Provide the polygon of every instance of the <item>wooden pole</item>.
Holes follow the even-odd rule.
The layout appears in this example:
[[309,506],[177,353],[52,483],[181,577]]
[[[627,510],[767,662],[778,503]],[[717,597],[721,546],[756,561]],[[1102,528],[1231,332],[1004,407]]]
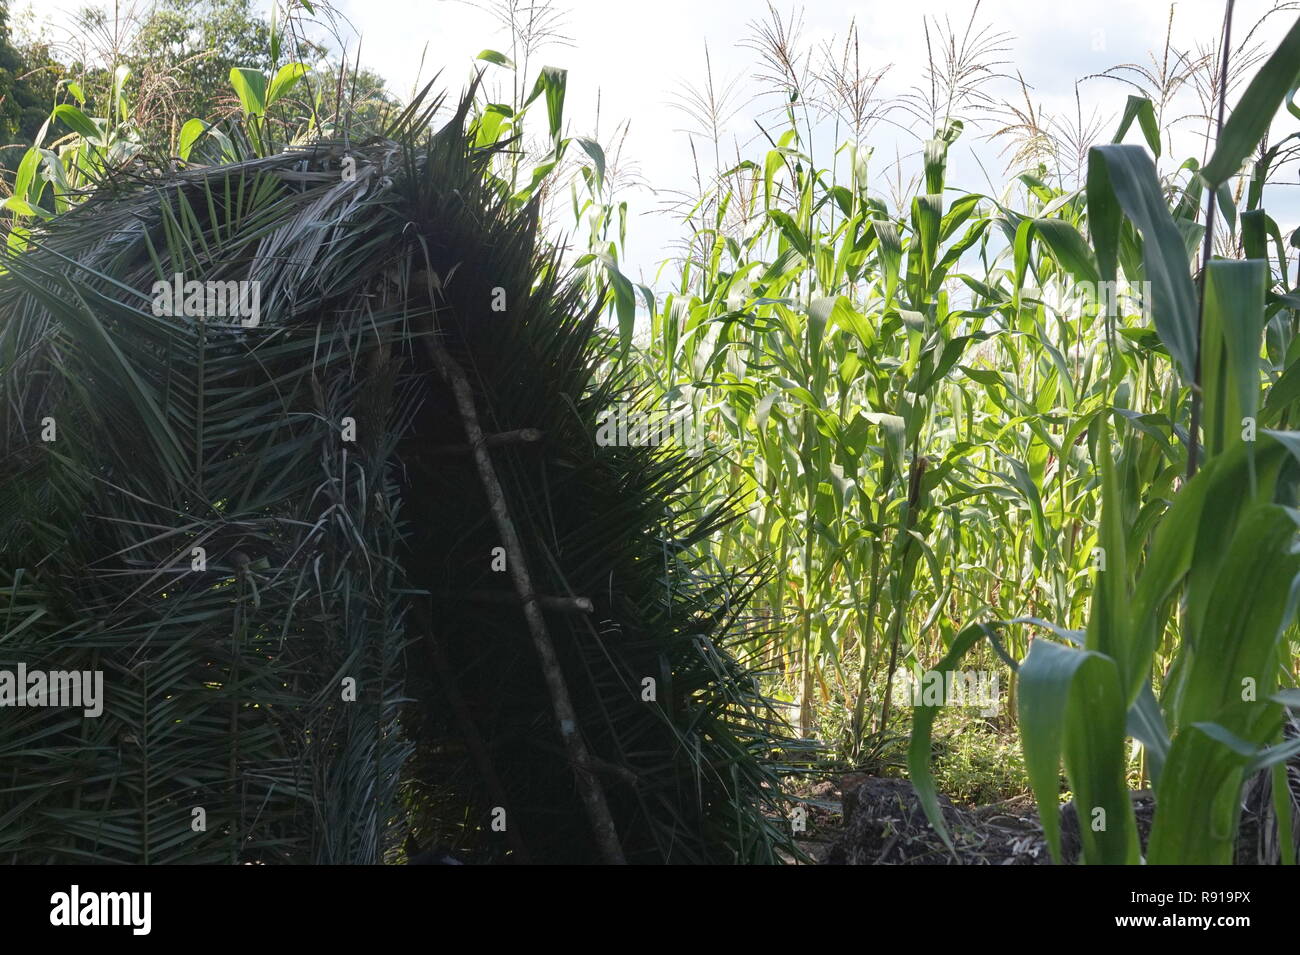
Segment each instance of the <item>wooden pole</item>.
[[[462,368],[441,344],[436,329],[423,338],[432,361],[451,388],[492,514],[506,552],[509,571],[537,652],[560,732],[599,851],[607,864],[626,864],[603,788],[593,769],[597,762],[592,757],[580,731],[570,695],[528,568],[524,550],[509,512],[502,487],[496,473],[479,420],[470,383]],[[437,302],[431,273],[427,273],[430,304],[436,306]]]

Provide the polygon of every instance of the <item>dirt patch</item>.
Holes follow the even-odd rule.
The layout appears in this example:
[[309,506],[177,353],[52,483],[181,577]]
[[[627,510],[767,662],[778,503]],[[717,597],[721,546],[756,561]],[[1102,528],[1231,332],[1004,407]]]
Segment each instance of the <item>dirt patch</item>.
[[[848,776],[840,780],[841,827],[819,859],[824,864],[857,865],[889,864],[898,865],[1051,865],[1051,858],[1032,798],[1024,796],[972,809],[955,806],[945,795],[938,796],[942,814],[954,842],[951,851],[930,825],[910,780],[860,776]],[[1072,802],[1062,807],[1062,855],[1066,864],[1079,861],[1078,815]],[[1154,799],[1150,791],[1131,792],[1141,843],[1145,851],[1154,811]],[[1243,817],[1243,837],[1251,824],[1258,830],[1258,821]],[[1239,862],[1251,862],[1240,853]]]

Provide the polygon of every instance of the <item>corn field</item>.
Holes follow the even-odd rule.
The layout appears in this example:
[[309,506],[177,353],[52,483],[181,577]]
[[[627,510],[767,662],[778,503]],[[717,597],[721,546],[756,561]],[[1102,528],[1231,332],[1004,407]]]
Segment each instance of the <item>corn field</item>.
[[[764,150],[720,171],[684,220],[690,231],[674,288],[655,301],[648,337],[633,359],[658,408],[682,406],[720,451],[721,466],[696,481],[701,502],[735,501],[748,517],[708,544],[717,567],[765,565],[774,569],[752,610],[764,623],[755,647],[804,735],[816,735],[855,766],[877,765],[889,747],[899,669],[954,671],[976,652],[1016,673],[1010,687],[1028,775],[1054,853],[1060,762],[1076,799],[1118,821],[1082,845],[1087,862],[1135,863],[1140,855],[1127,794],[1130,780],[1155,787],[1158,808],[1148,862],[1231,862],[1237,793],[1246,777],[1267,770],[1273,781],[1282,859],[1295,862],[1286,761],[1298,751],[1285,711],[1293,704],[1298,645],[1288,597],[1296,577],[1291,555],[1291,363],[1295,353],[1294,234],[1286,240],[1266,209],[1273,173],[1293,136],[1269,135],[1280,107],[1296,117],[1296,26],[1257,71],[1226,121],[1209,123],[1209,158],[1160,173],[1164,144],[1153,100],[1130,94],[1110,143],[1089,146],[1074,175],[1041,164],[997,195],[965,193],[948,182],[946,160],[981,92],[943,63],[931,63],[933,136],[924,142],[909,192],[887,198],[869,188],[870,143],[855,127],[819,165],[814,114],[857,106],[861,85],[836,74],[826,103],[808,110],[801,95],[810,83],[777,18],[758,41],[787,105]],[[932,706],[918,706],[907,761],[931,820],[942,833],[929,767]]]
[[[256,65],[234,65],[212,115],[190,117],[164,81],[115,60],[67,68],[37,134],[7,142],[0,269],[0,669],[58,664],[108,672],[103,719],[14,709],[0,678],[0,857],[12,862],[376,863],[445,860],[460,863],[802,863],[827,861],[808,820],[839,861],[1013,862],[976,851],[961,806],[1030,799],[1035,865],[1295,865],[1300,833],[1300,223],[1287,220],[1300,156],[1300,10],[1281,2],[1250,23],[1228,2],[1195,54],[1165,43],[1150,63],[1109,70],[1115,120],[1048,120],[977,4],[957,22],[928,20],[911,91],[889,97],[854,25],[821,46],[803,41],[797,12],[752,3],[745,42],[766,105],[745,142],[725,137],[729,89],[707,58],[703,79],[677,91],[695,182],[658,211],[680,240],[636,281],[627,240],[641,226],[625,134],[576,136],[569,73],[541,63],[559,28],[553,4],[492,3],[509,41],[480,53],[463,97],[443,74],[406,99],[379,92],[347,58],[321,64],[304,31],[331,18],[327,6],[276,2]],[[860,845],[869,788],[905,779],[920,854],[908,860]],[[148,306],[173,277],[254,283],[253,322]],[[962,150],[976,141],[1002,148],[1006,181],[977,188]],[[352,674],[375,693],[366,707],[333,693]],[[200,802],[219,824],[191,841],[190,815]],[[187,574],[193,547],[213,556],[210,576]],[[1203,108],[1176,116],[1176,96],[1193,94]]]

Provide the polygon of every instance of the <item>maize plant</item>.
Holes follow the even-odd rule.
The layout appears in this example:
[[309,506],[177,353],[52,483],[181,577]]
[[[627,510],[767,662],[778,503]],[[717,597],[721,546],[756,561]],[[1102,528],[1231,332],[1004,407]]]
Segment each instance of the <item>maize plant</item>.
[[[1284,763],[1298,748],[1282,734],[1286,707],[1294,704],[1292,507],[1295,438],[1288,430],[1300,393],[1295,296],[1282,231],[1265,210],[1266,182],[1292,136],[1269,142],[1266,130],[1283,103],[1295,115],[1297,26],[1263,65],[1220,132],[1211,158],[1159,174],[1164,143],[1152,100],[1130,95],[1111,142],[1088,149],[1078,184],[1032,167],[999,195],[966,192],[952,184],[948,158],[967,127],[953,108],[927,114],[939,122],[921,147],[914,189],[890,200],[870,187],[871,150],[859,136],[843,141],[823,166],[815,160],[824,139],[805,115],[802,88],[787,87],[782,130],[764,130],[771,149],[722,170],[685,215],[689,247],[632,358],[660,408],[687,407],[724,459],[695,486],[702,501],[737,500],[748,514],[704,546],[716,566],[765,565],[769,582],[753,606],[764,627],[754,644],[806,734],[820,734],[858,765],[868,765],[889,742],[900,667],[953,671],[978,642],[1017,673],[1011,690],[1028,772],[1052,852],[1059,857],[1060,763],[1080,811],[1087,862],[1137,862],[1140,850],[1128,789],[1134,774],[1155,786],[1158,808],[1148,861],[1230,861],[1242,780],[1270,771],[1284,859],[1294,858]],[[908,765],[932,822],[946,837],[929,767],[935,706],[915,705]]]
[[[1266,170],[1278,147],[1261,141],[1275,112],[1296,88],[1300,35],[1298,22],[1256,76],[1222,128],[1212,157],[1170,205],[1149,156],[1141,146],[1111,144],[1090,149],[1086,195],[1088,244],[1074,243],[1080,268],[1111,282],[1120,272],[1151,285],[1152,340],[1168,358],[1169,411],[1162,421],[1110,406],[1092,424],[1101,503],[1091,601],[1083,633],[1029,618],[1008,622],[1042,625],[1059,639],[1037,639],[1018,666],[1019,716],[1027,768],[1052,855],[1060,859],[1059,766],[1062,760],[1079,812],[1084,862],[1134,864],[1142,854],[1126,780],[1127,739],[1139,742],[1157,803],[1145,861],[1156,864],[1233,862],[1243,783],[1254,774],[1270,772],[1281,859],[1295,863],[1292,809],[1284,762],[1300,751],[1300,742],[1283,736],[1287,707],[1299,704],[1287,645],[1300,569],[1295,508],[1300,434],[1283,429],[1295,397],[1288,387],[1298,303],[1283,266],[1273,275],[1265,242],[1272,236],[1281,254],[1281,233],[1262,207]],[[1258,152],[1241,221],[1245,258],[1211,257],[1216,201],[1251,152]],[[931,709],[918,723],[911,750],[912,772],[923,785],[932,824],[944,831],[927,765]],[[950,669],[971,645],[1003,624],[980,623],[963,631],[939,669]],[[1159,433],[1189,403],[1187,428],[1176,442]],[[1110,347],[1122,329],[1103,303]],[[1199,243],[1204,241],[1201,268],[1194,282],[1190,260]],[[1208,196],[1206,220],[1194,221],[1202,194]]]

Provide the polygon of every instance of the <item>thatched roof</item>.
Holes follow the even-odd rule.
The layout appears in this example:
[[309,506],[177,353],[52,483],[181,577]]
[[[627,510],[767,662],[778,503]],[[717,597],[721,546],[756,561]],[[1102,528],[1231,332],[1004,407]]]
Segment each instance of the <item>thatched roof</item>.
[[[470,860],[588,861],[608,857],[591,795],[597,791],[628,861],[773,861],[788,838],[771,755],[783,732],[749,674],[725,649],[750,579],[700,570],[688,547],[729,515],[696,509],[683,490],[696,461],[664,448],[600,448],[593,439],[598,414],[626,395],[628,383],[608,374],[598,311],[537,238],[535,207],[512,204],[483,174],[491,153],[470,147],[465,132],[468,97],[437,135],[424,135],[421,115],[393,138],[351,147],[330,142],[264,159],[111,184],[34,235],[32,249],[6,257],[0,281],[0,615],[0,665],[105,671],[105,714],[90,720],[57,708],[10,710],[0,727],[0,855],[21,861],[246,862],[374,862],[393,857],[409,828]],[[158,314],[154,287],[180,275],[184,281],[255,283],[258,315]],[[505,503],[539,602],[521,599],[516,568],[494,568],[503,539],[497,496]],[[446,367],[460,368],[482,432],[496,491],[488,484]],[[577,723],[557,718],[556,667]],[[56,422],[56,440],[42,440],[45,419]]]

